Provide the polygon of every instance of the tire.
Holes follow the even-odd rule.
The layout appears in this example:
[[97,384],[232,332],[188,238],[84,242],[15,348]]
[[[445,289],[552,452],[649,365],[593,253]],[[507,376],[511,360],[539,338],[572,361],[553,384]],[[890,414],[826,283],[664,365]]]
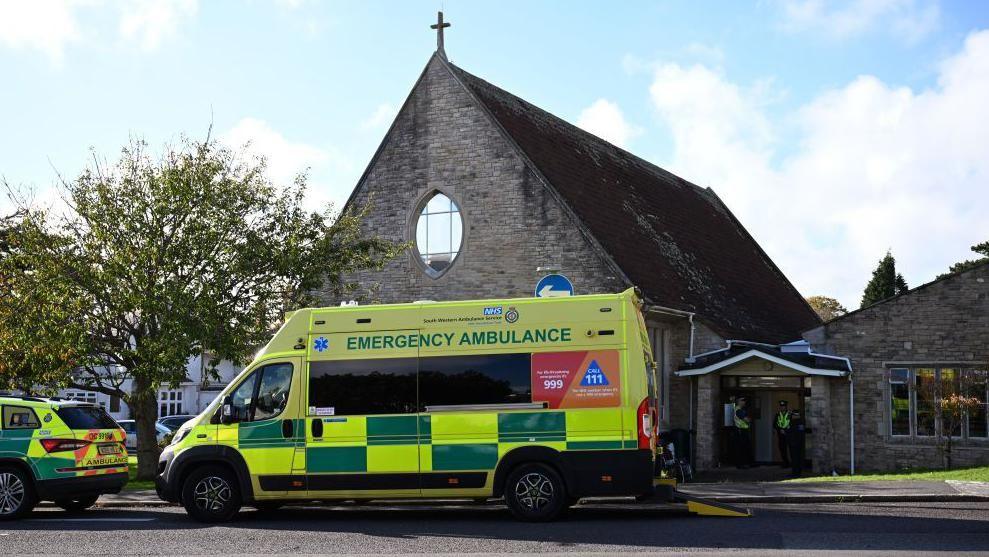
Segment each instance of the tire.
[[198,521],[208,523],[217,523],[230,521],[238,512],[242,504],[242,496],[236,476],[228,469],[220,466],[203,466],[192,471],[184,481],[182,489],[182,502],[189,516]]
[[515,468],[505,482],[505,500],[511,512],[516,519],[528,522],[548,522],[560,517],[567,508],[569,500],[563,480],[552,467],[541,463],[527,463]]
[[66,511],[71,512],[81,512],[92,507],[95,504],[99,497],[98,495],[71,499],[59,499],[55,500],[55,504]]
[[29,513],[34,507],[37,501],[31,480],[25,472],[18,468],[7,466],[0,466],[0,521],[17,519]]

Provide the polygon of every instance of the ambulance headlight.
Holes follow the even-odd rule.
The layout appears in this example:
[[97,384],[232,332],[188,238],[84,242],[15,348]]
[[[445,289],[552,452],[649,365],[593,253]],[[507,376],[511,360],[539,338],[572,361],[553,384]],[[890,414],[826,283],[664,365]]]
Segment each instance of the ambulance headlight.
[[191,430],[191,428],[184,428],[178,430],[174,435],[170,444],[171,445],[176,445],[182,441],[189,433]]

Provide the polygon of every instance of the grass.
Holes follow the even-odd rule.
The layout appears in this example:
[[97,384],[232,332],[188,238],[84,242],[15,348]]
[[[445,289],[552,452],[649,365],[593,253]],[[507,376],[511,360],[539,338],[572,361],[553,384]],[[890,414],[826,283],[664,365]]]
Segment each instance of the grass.
[[899,472],[869,473],[857,474],[853,476],[846,475],[809,477],[787,480],[789,482],[852,481],[886,481],[909,480],[938,481],[952,480],[967,481],[989,482],[989,466],[946,470],[929,470],[925,469],[909,470]]
[[137,475],[137,456],[128,456],[129,472],[129,480],[124,489],[127,490],[151,490],[155,489],[154,481],[138,481],[135,479]]

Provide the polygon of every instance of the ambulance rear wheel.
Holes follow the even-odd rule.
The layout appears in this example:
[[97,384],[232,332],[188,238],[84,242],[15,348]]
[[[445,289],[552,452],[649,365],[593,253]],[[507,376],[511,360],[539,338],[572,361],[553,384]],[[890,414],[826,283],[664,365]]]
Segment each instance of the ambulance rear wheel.
[[34,508],[36,501],[31,482],[26,473],[19,468],[0,466],[0,521],[11,520],[24,516]]
[[236,476],[228,469],[217,466],[205,466],[192,471],[183,483],[182,498],[183,505],[190,516],[198,521],[210,523],[226,522],[232,519],[240,509],[242,502],[242,498]]
[[80,512],[90,508],[95,504],[99,497],[98,494],[97,496],[93,496],[70,499],[58,499],[54,501],[56,505],[66,511],[71,512]]
[[550,466],[540,463],[530,463],[519,466],[508,476],[505,486],[505,500],[514,517],[519,520],[531,522],[542,522],[551,521],[561,516],[566,509],[570,500],[563,481],[559,474]]

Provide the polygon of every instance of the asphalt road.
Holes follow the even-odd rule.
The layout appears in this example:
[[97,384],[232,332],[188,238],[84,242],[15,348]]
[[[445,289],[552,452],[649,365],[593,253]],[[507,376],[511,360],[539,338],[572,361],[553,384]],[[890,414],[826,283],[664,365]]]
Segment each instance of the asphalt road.
[[677,512],[623,508],[577,508],[563,521],[547,524],[524,524],[513,521],[504,508],[496,506],[286,508],[269,515],[245,509],[234,523],[210,527],[190,521],[180,508],[97,509],[71,516],[57,509],[37,509],[29,519],[0,524],[0,555],[27,554],[236,554],[331,553],[335,554],[472,553],[684,553],[724,553],[730,548],[738,555],[811,555],[830,552],[859,552],[885,554],[895,551],[921,554],[942,551],[989,554],[989,503],[873,504],[860,503],[839,505],[756,505],[754,518],[694,517]]

